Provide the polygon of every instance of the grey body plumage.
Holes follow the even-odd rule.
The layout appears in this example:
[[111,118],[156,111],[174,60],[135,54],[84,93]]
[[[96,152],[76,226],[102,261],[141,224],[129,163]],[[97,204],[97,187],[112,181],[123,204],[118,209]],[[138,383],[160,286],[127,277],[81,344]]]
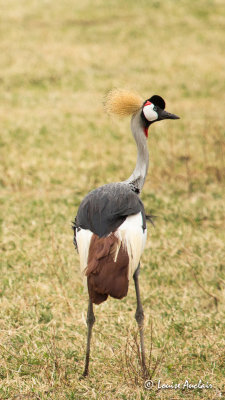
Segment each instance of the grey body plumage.
[[134,192],[129,184],[120,182],[118,183],[112,183],[104,185],[92,191],[87,195],[85,197],[81,203],[75,220],[75,224],[77,228],[88,229],[100,237],[106,236],[117,229],[125,220],[128,216],[136,214],[140,212],[142,213],[143,223],[143,229],[146,229],[146,218],[143,204],[138,195]]

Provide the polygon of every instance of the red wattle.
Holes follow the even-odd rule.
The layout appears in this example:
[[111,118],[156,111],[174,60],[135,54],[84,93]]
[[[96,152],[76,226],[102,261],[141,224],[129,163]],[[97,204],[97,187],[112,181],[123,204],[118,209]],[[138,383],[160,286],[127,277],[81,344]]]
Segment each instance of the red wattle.
[[148,137],[148,127],[145,127],[144,129],[144,133],[147,139]]

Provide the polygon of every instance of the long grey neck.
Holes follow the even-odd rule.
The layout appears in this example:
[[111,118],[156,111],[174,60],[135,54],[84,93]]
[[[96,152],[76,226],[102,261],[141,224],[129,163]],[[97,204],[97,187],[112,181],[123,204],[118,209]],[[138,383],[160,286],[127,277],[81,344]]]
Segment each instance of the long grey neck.
[[139,111],[132,116],[131,123],[131,129],[135,140],[137,145],[137,152],[138,150],[136,166],[134,170],[130,177],[124,183],[132,184],[138,191],[141,191],[143,187],[148,170],[149,162],[149,154],[147,144],[147,140],[143,130],[143,126],[141,118],[141,111]]

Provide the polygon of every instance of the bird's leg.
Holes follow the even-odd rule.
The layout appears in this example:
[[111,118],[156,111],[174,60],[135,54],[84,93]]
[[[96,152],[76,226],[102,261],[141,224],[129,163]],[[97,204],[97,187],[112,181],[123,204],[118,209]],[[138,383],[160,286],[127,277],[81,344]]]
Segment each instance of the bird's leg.
[[139,282],[138,275],[139,277],[140,267],[140,262],[133,276],[134,281],[135,285],[136,294],[137,302],[137,307],[135,315],[135,318],[138,324],[139,331],[140,335],[141,352],[142,362],[142,366],[144,374],[145,375],[147,376],[146,358],[145,355],[144,335],[144,314],[140,296]]
[[95,318],[93,310],[93,304],[90,298],[89,297],[89,301],[87,314],[87,318],[86,320],[88,329],[87,336],[87,342],[86,353],[85,366],[83,374],[84,378],[85,377],[88,375],[88,371],[90,354],[90,346],[91,340],[92,328],[94,324],[95,320]]

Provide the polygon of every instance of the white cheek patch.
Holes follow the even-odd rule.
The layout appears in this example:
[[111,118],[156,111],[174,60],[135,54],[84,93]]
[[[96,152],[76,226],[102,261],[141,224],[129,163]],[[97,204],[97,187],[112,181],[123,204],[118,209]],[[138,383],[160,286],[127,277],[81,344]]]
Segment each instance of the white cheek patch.
[[147,120],[151,122],[157,120],[158,118],[158,114],[157,112],[153,110],[154,106],[154,104],[150,104],[145,106],[144,105],[143,111],[144,115]]

